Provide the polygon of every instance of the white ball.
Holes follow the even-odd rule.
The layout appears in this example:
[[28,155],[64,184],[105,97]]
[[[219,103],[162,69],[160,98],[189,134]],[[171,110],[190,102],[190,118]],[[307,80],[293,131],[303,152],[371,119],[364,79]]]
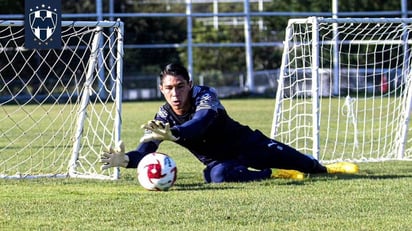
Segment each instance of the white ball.
[[174,161],[171,157],[167,155],[162,153],[155,152],[146,155],[138,164],[137,173],[138,180],[141,186],[148,190],[165,191],[172,187],[176,180],[177,176],[177,169],[176,165]]

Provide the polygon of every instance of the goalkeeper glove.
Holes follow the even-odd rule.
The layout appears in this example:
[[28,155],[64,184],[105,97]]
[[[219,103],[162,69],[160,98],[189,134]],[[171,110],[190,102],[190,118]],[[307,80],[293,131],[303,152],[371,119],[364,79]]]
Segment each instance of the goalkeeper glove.
[[125,154],[125,146],[123,142],[121,140],[115,148],[110,147],[105,150],[101,156],[101,163],[105,163],[101,166],[101,170],[105,170],[111,167],[125,167],[127,166],[129,161],[129,157]]
[[161,121],[151,120],[141,126],[141,128],[145,129],[150,132],[145,132],[144,136],[140,139],[140,142],[146,142],[156,140],[166,140],[175,141],[179,139],[173,135],[170,128],[170,124],[168,123],[164,123]]

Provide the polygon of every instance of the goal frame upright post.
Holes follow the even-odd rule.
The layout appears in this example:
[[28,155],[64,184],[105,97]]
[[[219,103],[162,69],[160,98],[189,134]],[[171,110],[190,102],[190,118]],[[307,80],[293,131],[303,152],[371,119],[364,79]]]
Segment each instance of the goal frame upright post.
[[[62,48],[42,51],[34,49],[26,49],[24,45],[24,20],[0,20],[0,62],[6,63],[0,67],[0,75],[3,81],[0,102],[2,109],[0,116],[3,141],[0,145],[0,179],[26,179],[46,177],[53,178],[66,177],[111,180],[120,179],[120,169],[116,168],[100,171],[100,155],[105,146],[116,144],[121,140],[122,112],[123,59],[124,53],[123,47],[124,25],[123,21],[62,21]],[[17,69],[15,65],[22,66]]]
[[[86,75],[86,80],[84,84],[85,88],[83,92],[79,108],[77,126],[74,139],[73,150],[69,164],[69,176],[79,178],[90,178],[89,176],[77,173],[76,169],[80,151],[82,134],[88,106],[91,93],[88,91],[91,87],[94,70],[97,65],[101,65],[103,53],[100,47],[102,26],[98,26],[93,39],[90,58]],[[117,145],[121,139],[121,131],[122,97],[123,67],[123,57],[124,53],[123,46],[123,39],[124,23],[118,20],[120,30],[117,31],[118,40],[116,50],[116,64],[115,73],[117,77],[115,80],[115,101],[116,109],[114,125],[114,141]],[[120,167],[113,167],[113,173],[107,178],[114,180],[120,179]],[[101,73],[98,73],[99,79],[102,78]]]
[[392,160],[412,160],[412,146],[410,114],[412,109],[412,77],[410,47],[412,41],[407,35],[412,33],[412,19],[402,18],[334,18],[309,17],[289,19],[285,32],[284,48],[277,87],[271,132],[271,137],[294,147],[303,153],[312,155],[323,163],[342,161],[369,162]]
[[312,78],[311,91],[312,97],[311,96],[312,104],[312,123],[313,123],[312,127],[313,139],[312,154],[315,159],[319,159],[320,155],[320,140],[319,136],[320,130],[320,118],[319,109],[320,105],[319,100],[319,35],[317,17],[311,17],[309,21],[312,21],[312,63],[311,70]]

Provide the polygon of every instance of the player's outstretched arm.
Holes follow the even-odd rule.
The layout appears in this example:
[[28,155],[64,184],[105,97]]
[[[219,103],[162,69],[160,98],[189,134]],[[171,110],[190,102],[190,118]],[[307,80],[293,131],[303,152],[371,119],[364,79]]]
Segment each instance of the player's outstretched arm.
[[105,170],[111,167],[127,167],[129,161],[129,157],[125,154],[125,146],[122,140],[116,146],[115,148],[109,147],[102,153],[100,162],[104,164],[101,166],[101,170]]

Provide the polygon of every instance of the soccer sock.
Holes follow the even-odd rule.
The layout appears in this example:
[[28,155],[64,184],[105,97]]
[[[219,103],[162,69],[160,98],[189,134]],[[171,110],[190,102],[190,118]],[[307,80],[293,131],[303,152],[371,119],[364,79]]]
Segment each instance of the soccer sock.
[[255,170],[250,170],[247,168],[243,166],[237,166],[232,169],[226,173],[226,178],[228,182],[240,182],[257,181],[267,179],[271,177],[272,171],[271,169]]
[[327,168],[324,166],[317,160],[312,156],[311,155],[303,154],[306,156],[310,158],[313,162],[313,166],[312,171],[308,172],[311,173],[327,173]]
[[231,162],[222,162],[224,163],[219,163],[211,167],[207,167],[204,171],[204,177],[206,182],[209,183],[233,182],[240,182],[257,181],[270,178],[272,171],[270,168],[261,170],[250,170],[246,167],[242,165],[234,164]]

